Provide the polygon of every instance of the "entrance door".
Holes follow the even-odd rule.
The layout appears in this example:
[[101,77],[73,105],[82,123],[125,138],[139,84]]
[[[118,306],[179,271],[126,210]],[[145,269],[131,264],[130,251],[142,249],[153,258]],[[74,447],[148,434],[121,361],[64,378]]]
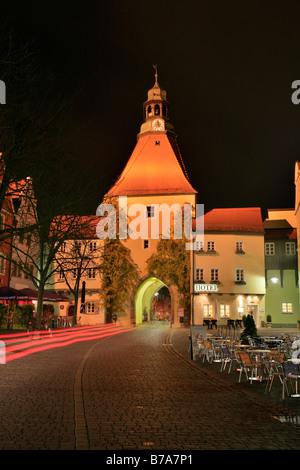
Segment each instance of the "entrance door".
[[247,307],[247,316],[248,314],[252,315],[256,326],[258,325],[258,305],[256,304],[248,304]]

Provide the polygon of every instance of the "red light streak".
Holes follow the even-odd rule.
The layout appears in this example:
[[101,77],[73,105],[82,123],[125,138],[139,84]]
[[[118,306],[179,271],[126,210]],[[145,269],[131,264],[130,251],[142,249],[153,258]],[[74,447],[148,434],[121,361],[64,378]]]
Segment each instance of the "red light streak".
[[[18,334],[18,339],[7,341],[7,343],[12,343],[19,342],[17,344],[6,347],[6,362],[7,362],[27,356],[31,354],[55,348],[68,346],[77,342],[80,342],[103,338],[119,334],[131,330],[131,327],[119,327],[113,324],[110,324],[99,327],[83,327],[68,329],[68,331],[55,331],[56,334],[52,338],[52,332],[40,332],[28,333],[34,336],[41,333],[45,336],[41,337],[43,338],[33,339],[28,338],[27,334]],[[6,337],[10,337],[10,335],[2,335],[0,338]],[[22,337],[28,339],[23,341],[22,342]],[[44,335],[48,333],[48,337]]]

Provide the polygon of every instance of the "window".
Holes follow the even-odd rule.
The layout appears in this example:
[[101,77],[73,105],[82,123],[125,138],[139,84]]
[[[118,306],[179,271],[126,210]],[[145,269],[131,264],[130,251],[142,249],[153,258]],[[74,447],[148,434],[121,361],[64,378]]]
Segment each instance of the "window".
[[265,243],[265,255],[267,256],[271,256],[275,255],[275,246],[274,242],[267,242],[269,243]]
[[95,303],[91,302],[88,302],[86,305],[86,313],[95,313]]
[[96,275],[96,269],[94,268],[88,268],[88,278],[91,279],[95,279]]
[[236,241],[236,253],[244,253],[244,245],[243,241]]
[[214,306],[211,304],[204,304],[203,307],[203,311],[204,317],[210,317],[214,316]]
[[77,241],[75,241],[73,247],[73,251],[79,253],[81,249],[81,242]]
[[156,146],[160,145],[160,141],[158,140],[156,140],[155,143]]
[[91,252],[96,251],[97,247],[97,242],[95,241],[93,241],[89,243],[89,251]]
[[154,114],[156,115],[160,115],[160,107],[157,103],[154,107]]
[[293,242],[286,242],[285,247],[286,256],[287,255],[294,255],[296,254],[296,250],[295,243]]
[[77,277],[78,268],[73,268],[72,271],[72,278],[74,279],[78,278]]
[[150,248],[149,247],[149,240],[144,240],[144,249]]
[[235,278],[236,282],[244,282],[245,278],[244,271],[244,269],[236,269],[236,276]]
[[64,273],[63,269],[60,269],[59,274],[59,279],[64,279]]
[[199,251],[203,250],[203,241],[196,241],[196,250]]
[[210,251],[215,251],[215,242],[213,241],[208,241],[207,244],[207,250]]
[[154,206],[147,206],[147,215],[148,219],[150,217],[154,217]]
[[224,304],[220,304],[220,317],[225,318],[230,316],[230,305]]
[[202,268],[197,268],[196,271],[196,281],[199,281],[204,282],[204,269]]
[[0,261],[0,272],[1,274],[5,274],[5,262],[6,262],[5,258],[2,258],[1,256]]
[[213,268],[212,270],[211,268],[211,282],[218,282],[219,280],[219,269],[217,269]]
[[293,303],[291,302],[282,302],[282,314],[292,314],[293,312]]

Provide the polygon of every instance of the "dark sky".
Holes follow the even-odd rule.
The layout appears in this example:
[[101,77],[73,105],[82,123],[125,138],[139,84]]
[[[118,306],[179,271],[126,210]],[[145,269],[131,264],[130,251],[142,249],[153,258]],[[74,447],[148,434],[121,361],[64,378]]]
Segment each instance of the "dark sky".
[[266,208],[294,207],[294,163],[300,159],[300,107],[291,102],[291,83],[300,78],[300,1],[246,1],[178,0],[155,2],[138,0],[116,1],[36,1],[16,2],[11,0],[6,7],[1,7],[3,16],[14,14],[17,33],[20,37],[36,39],[35,45],[41,66],[55,71],[59,85],[66,88],[79,86],[82,91],[79,108],[73,122],[85,126],[80,132],[74,131],[74,148],[93,164],[95,175],[99,174],[99,185],[92,184],[89,211],[101,202],[102,197],[119,175],[133,150],[143,117],[142,106],[154,81],[153,64],[157,64],[159,84],[167,90],[167,97],[171,104],[171,118],[178,136],[178,143],[192,183],[199,195],[198,202],[204,204],[206,210],[217,207],[261,206],[265,215]]

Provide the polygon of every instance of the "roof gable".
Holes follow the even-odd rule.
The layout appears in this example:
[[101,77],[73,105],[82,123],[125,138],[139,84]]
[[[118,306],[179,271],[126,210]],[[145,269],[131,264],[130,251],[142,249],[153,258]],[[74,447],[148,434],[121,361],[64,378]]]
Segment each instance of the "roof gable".
[[204,215],[204,232],[210,231],[231,232],[247,232],[264,233],[263,223],[260,208],[252,207],[254,208],[229,208],[213,209]]
[[195,194],[196,192],[188,180],[184,167],[179,163],[181,158],[177,144],[176,139],[164,133],[152,133],[148,134],[140,135],[132,154],[125,167],[121,175],[117,181],[108,192],[106,196],[133,195],[166,194]]

